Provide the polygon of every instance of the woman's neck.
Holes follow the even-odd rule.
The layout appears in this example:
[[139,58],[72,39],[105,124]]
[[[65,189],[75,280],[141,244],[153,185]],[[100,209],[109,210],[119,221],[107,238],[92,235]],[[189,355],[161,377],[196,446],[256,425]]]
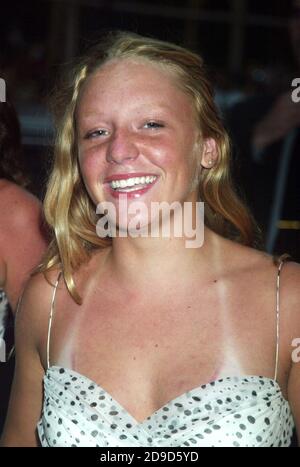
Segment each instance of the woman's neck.
[[121,238],[117,237],[112,239],[112,247],[109,252],[107,265],[109,265],[113,277],[122,282],[131,283],[142,286],[149,284],[162,283],[173,280],[188,278],[195,274],[200,277],[205,277],[212,272],[213,265],[220,254],[220,249],[218,248],[220,237],[204,226],[204,240],[202,246],[197,248],[187,248],[184,236],[181,238],[133,238],[129,237]]

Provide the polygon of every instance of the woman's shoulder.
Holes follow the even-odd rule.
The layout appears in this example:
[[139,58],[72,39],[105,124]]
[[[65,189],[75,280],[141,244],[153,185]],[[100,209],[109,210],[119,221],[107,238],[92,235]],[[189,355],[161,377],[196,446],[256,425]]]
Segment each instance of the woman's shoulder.
[[260,272],[269,270],[275,268],[273,256],[265,252],[229,239],[222,238],[223,245],[220,249],[224,252],[222,256],[224,265],[228,265],[228,270],[235,275],[243,272]]
[[295,285],[298,283],[297,291],[299,289],[300,271],[300,264],[292,259],[294,258],[287,253],[281,254],[270,254],[264,251],[241,245],[237,249],[240,255],[240,261],[248,265],[253,271],[253,273],[263,271],[273,274],[273,271],[276,271],[276,277],[280,271],[280,277],[282,276],[288,277],[288,283],[291,289],[295,289]]
[[39,241],[39,236],[43,237],[42,228],[42,211],[40,201],[33,195],[21,187],[11,182],[1,180],[0,189],[0,236],[1,244],[5,245],[5,248],[11,244],[15,244],[23,236],[25,232],[32,234],[33,238]]
[[17,310],[17,319],[21,319],[23,321],[28,321],[37,326],[43,325],[44,320],[47,320],[50,312],[51,302],[55,288],[55,283],[60,272],[58,268],[56,268],[46,273],[42,272],[34,273],[28,280],[23,290],[23,292],[20,298]]
[[273,284],[276,279],[279,271],[280,273],[280,281],[284,283],[285,289],[288,289],[289,293],[297,293],[299,291],[300,269],[300,264],[295,261],[287,254],[277,255],[273,255],[261,250],[246,246],[227,239],[226,238],[223,247],[224,256],[223,257],[224,265],[228,265],[228,272],[234,276],[244,273],[247,275],[253,276],[253,281],[256,278],[262,279],[263,276],[267,281],[268,276]]
[[17,196],[22,197],[27,196],[29,193],[26,189],[15,183],[4,178],[0,178],[0,189],[1,197],[5,196],[9,196],[13,197]]
[[37,298],[40,303],[42,303],[46,300],[49,293],[54,290],[55,284],[61,273],[59,266],[44,272],[33,273],[28,280],[24,289],[23,295],[26,296],[26,299],[33,299]]
[[300,338],[300,264],[292,260],[290,261],[285,261],[281,267],[280,280],[280,298],[281,314],[283,314],[290,327],[291,334],[297,334],[296,337]]
[[26,222],[28,227],[28,221],[32,220],[40,215],[41,207],[40,201],[32,194],[28,191],[14,183],[3,179],[0,179],[0,208],[1,214],[0,223],[2,219],[9,221],[10,228],[13,226],[21,226]]
[[292,264],[297,268],[298,263],[293,261],[289,261],[289,254],[275,255],[270,254],[263,250],[239,243],[230,239],[221,237],[223,242],[222,249],[224,253],[224,260],[230,262],[234,268],[238,268],[242,266],[246,268],[262,268],[264,269],[269,268],[274,269],[278,268],[281,261]]
[[271,297],[276,297],[277,285],[279,286],[280,306],[281,311],[286,317],[292,327],[297,326],[300,334],[300,264],[287,254],[277,255],[272,255],[256,249],[240,245],[233,247],[234,255],[237,259],[237,271],[245,270],[249,278],[253,277],[256,286],[255,288],[259,293],[259,285],[261,285],[261,289],[269,290]]

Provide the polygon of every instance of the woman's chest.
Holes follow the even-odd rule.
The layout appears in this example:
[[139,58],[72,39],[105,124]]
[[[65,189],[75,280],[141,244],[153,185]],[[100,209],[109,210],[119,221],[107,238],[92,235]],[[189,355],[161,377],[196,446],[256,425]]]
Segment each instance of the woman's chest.
[[[136,294],[103,293],[101,300],[92,299],[84,305],[71,310],[66,304],[58,301],[51,336],[51,362],[68,367],[88,376],[95,381],[104,382],[110,387],[136,387],[137,383],[144,393],[162,392],[162,388],[174,388],[187,387],[208,382],[224,374],[235,374],[259,370],[264,375],[273,357],[272,334],[269,350],[265,352],[269,339],[263,328],[267,323],[263,320],[258,321],[257,314],[245,297],[232,297],[226,291],[215,288],[205,292],[188,290],[170,294],[165,293],[145,294],[137,299]],[[256,339],[256,346],[252,346],[254,334]]]

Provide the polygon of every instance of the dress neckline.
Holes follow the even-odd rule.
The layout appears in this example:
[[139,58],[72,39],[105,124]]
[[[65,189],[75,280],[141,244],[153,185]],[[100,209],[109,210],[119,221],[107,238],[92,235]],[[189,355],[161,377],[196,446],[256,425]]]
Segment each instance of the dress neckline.
[[69,373],[72,375],[82,379],[87,382],[87,384],[94,386],[108,395],[112,402],[130,418],[135,425],[140,426],[148,422],[158,413],[159,413],[172,404],[178,402],[188,394],[193,394],[193,393],[205,390],[209,386],[213,386],[224,381],[234,380],[234,382],[240,381],[253,380],[257,379],[269,383],[272,388],[279,394],[283,402],[289,405],[288,401],[284,396],[281,388],[278,382],[274,379],[264,376],[245,374],[246,375],[226,376],[209,382],[190,389],[170,400],[141,421],[139,421],[132,415],[107,391],[101,386],[93,380],[84,375],[83,374],[64,366],[56,365],[52,365],[47,368],[43,379],[48,378],[50,371],[57,371],[62,373]]

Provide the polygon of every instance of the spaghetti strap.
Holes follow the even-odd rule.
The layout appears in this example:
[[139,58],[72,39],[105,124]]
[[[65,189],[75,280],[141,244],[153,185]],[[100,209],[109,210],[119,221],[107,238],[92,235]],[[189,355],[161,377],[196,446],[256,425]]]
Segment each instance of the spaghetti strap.
[[286,254],[285,254],[277,258],[277,265],[279,262],[278,270],[277,270],[276,293],[276,348],[275,367],[274,380],[277,381],[278,375],[279,360],[280,342],[280,276],[282,268],[283,265],[285,261],[287,261],[291,259],[290,255]]
[[47,349],[46,353],[47,359],[47,369],[49,369],[50,365],[50,341],[52,324],[52,320],[53,316],[54,308],[56,293],[61,274],[63,273],[60,271],[57,278],[55,285],[54,284],[54,289],[52,297],[51,306],[50,311],[48,328],[47,339]]

